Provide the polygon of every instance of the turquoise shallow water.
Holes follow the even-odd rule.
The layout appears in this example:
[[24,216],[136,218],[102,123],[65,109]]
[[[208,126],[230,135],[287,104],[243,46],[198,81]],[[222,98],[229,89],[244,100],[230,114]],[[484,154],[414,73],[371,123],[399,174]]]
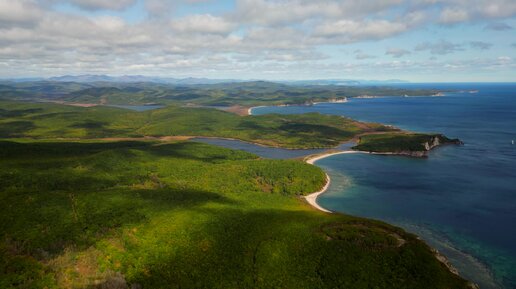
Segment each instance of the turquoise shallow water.
[[419,235],[429,243],[444,253],[465,277],[476,282],[483,288],[516,288],[516,146],[510,142],[516,139],[516,84],[436,84],[414,85],[405,86],[438,88],[456,91],[443,97],[391,97],[372,99],[354,99],[342,104],[320,104],[312,106],[269,107],[253,109],[253,114],[318,112],[328,114],[345,115],[356,119],[391,124],[404,129],[425,132],[441,132],[452,138],[458,137],[465,142],[465,146],[447,146],[433,150],[428,159],[356,154],[337,155],[316,162],[330,172],[333,181],[329,191],[318,199],[319,204],[331,210],[383,220],[400,226]]

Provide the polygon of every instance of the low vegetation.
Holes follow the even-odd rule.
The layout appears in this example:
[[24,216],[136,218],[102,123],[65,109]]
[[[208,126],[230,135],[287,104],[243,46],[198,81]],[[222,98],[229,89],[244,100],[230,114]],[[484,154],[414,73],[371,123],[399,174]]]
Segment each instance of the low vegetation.
[[433,146],[444,144],[460,144],[461,142],[457,139],[450,139],[440,134],[429,134],[407,133],[385,133],[381,134],[373,134],[361,136],[358,145],[352,148],[359,150],[373,152],[424,152],[429,151]]
[[[414,236],[385,223],[338,214],[326,214],[313,209],[299,197],[318,190],[325,184],[325,173],[317,167],[295,160],[266,160],[249,153],[194,142],[171,140],[183,136],[207,136],[233,138],[274,146],[297,148],[330,147],[365,133],[392,133],[395,129],[383,125],[358,122],[347,118],[317,114],[244,116],[209,108],[189,108],[172,105],[152,111],[138,112],[106,106],[78,107],[57,104],[0,101],[0,149],[0,288],[334,288],[467,288],[467,282],[452,273],[436,259],[428,246]],[[383,138],[372,139],[363,135],[360,146],[376,143],[386,147],[393,144]],[[70,96],[74,90],[62,84],[55,90]],[[75,89],[92,89],[81,83]],[[106,89],[101,93],[118,91]]]
[[379,131],[392,131],[392,128],[377,124],[358,122],[344,117],[324,115],[316,113],[297,115],[281,115],[277,114],[256,116],[241,116],[215,109],[203,108],[189,108],[173,106],[142,112],[131,111],[126,109],[101,106],[86,108],[44,103],[0,102],[0,138],[31,138],[42,139],[63,138],[88,139],[109,138],[183,136],[200,136],[233,138],[266,145],[293,148],[333,147],[361,133]]
[[[326,214],[309,207],[299,196],[318,190],[325,182],[324,173],[318,168],[299,161],[277,161],[260,159],[251,154],[193,142],[156,143],[147,141],[88,142],[18,140],[0,142],[0,284],[0,288],[301,288],[467,288],[466,281],[453,274],[434,257],[430,249],[413,235],[381,222],[337,214]],[[42,116],[33,112],[4,110],[3,114],[23,114],[26,118]],[[25,128],[20,125],[16,134],[26,134]],[[42,129],[41,123],[36,122],[34,130]],[[67,114],[74,124],[76,114]],[[97,126],[87,126],[86,130],[97,130]],[[5,125],[3,134],[11,133]]]
[[0,84],[0,98],[8,100],[33,100],[59,101],[71,103],[110,104],[140,104],[153,103],[181,105],[224,106],[240,105],[245,106],[291,104],[299,104],[326,101],[333,99],[366,95],[379,96],[432,95],[440,91],[425,89],[406,89],[393,87],[371,86],[313,85],[290,85],[272,82],[260,81],[189,85],[185,84],[172,84],[145,82],[122,83],[112,82],[93,82],[85,83],[52,81],[12,82],[6,81]]

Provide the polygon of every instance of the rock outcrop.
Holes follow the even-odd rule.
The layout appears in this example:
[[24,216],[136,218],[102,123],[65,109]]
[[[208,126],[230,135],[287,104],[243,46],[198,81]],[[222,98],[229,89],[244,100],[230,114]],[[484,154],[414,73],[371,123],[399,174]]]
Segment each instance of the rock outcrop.
[[416,151],[404,151],[396,152],[395,154],[399,155],[403,155],[413,157],[428,157],[428,153],[433,149],[439,146],[444,145],[450,144],[459,145],[463,145],[463,142],[458,139],[450,139],[445,136],[441,134],[433,136],[432,136],[430,140],[422,144],[424,148],[424,150]]
[[[366,146],[360,146],[360,145],[353,147],[353,149],[365,151],[373,154],[392,155],[398,155],[421,158],[427,157],[430,151],[438,146],[450,144],[461,145],[464,143],[458,139],[451,139],[441,134],[429,135],[423,135],[415,135],[413,140],[396,140],[392,141],[392,139],[381,140],[377,143],[372,145],[370,143]],[[362,141],[359,138],[359,143]]]

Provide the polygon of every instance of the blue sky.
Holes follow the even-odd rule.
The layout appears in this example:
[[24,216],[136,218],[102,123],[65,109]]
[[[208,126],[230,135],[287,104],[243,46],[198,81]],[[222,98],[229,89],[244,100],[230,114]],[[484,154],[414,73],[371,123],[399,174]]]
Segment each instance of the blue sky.
[[71,74],[148,75],[168,77],[194,77],[256,79],[401,79],[418,82],[481,81],[516,81],[516,1],[510,0],[371,0],[367,1],[333,0],[235,0],[231,1],[199,0],[69,0],[0,0],[0,77],[44,77]]

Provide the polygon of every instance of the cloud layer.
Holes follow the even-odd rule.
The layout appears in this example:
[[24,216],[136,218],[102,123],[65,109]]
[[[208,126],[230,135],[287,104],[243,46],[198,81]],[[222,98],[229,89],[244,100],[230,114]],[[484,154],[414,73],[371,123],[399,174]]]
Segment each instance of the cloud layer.
[[[511,0],[416,0],[412,1],[396,0],[371,1],[331,0],[312,1],[308,0],[237,0],[235,6],[221,11],[178,13],[180,7],[187,12],[189,7],[216,6],[215,1],[199,0],[168,1],[162,0],[114,0],[110,1],[92,0],[0,0],[0,77],[18,74],[35,75],[55,75],[67,73],[78,73],[208,75],[221,72],[231,75],[258,70],[262,73],[281,74],[287,70],[309,64],[311,69],[325,71],[338,67],[361,69],[361,64],[346,63],[341,60],[332,63],[327,60],[336,57],[321,51],[323,47],[343,47],[386,40],[433,26],[481,25],[482,29],[503,33],[513,28],[504,22],[516,16],[516,2]],[[488,50],[494,45],[473,37],[468,43],[457,44],[446,40],[421,42],[412,48],[387,47],[384,52],[375,54],[365,50],[351,54],[350,58],[360,62],[367,61],[370,68],[389,67],[383,62],[379,62],[377,58],[404,58],[423,53],[446,55],[467,49]],[[132,21],[123,13],[132,7],[140,7],[141,20]],[[392,66],[410,65],[405,62],[391,62]],[[58,9],[64,5],[75,9]],[[499,59],[491,58],[492,63],[499,63]]]

